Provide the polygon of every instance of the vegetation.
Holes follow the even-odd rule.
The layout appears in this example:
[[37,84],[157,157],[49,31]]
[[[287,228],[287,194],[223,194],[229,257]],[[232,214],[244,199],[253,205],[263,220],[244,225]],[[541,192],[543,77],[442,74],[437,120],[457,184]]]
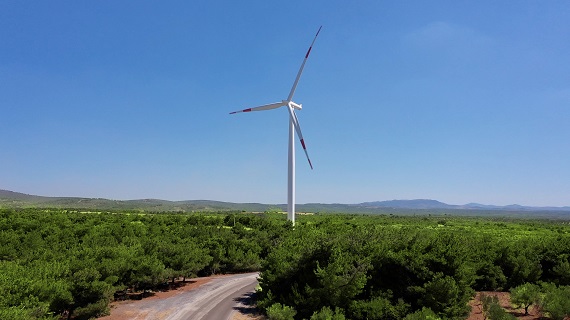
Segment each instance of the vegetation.
[[559,320],[563,320],[570,316],[570,286],[557,286],[553,284],[543,284],[543,296],[540,302],[540,306],[552,319]]
[[[252,212],[282,212],[287,210],[287,204],[278,205],[255,203],[235,203],[205,200],[170,201],[157,199],[121,200],[111,200],[102,198],[50,197],[31,195],[0,189],[0,209],[29,208],[86,210],[91,211],[126,210],[157,213],[210,212],[214,213],[235,211]],[[570,207],[529,207],[513,205],[504,207],[473,204],[463,205],[450,205],[433,200],[394,200],[390,201],[368,202],[357,204],[325,204],[321,203],[297,204],[297,211],[323,214],[327,213],[344,214],[368,214],[421,215],[433,214],[437,215],[474,216],[491,218],[506,217],[532,219],[549,219],[570,220]]]
[[[511,290],[514,300],[527,308],[535,302],[553,319],[561,319],[570,313],[570,225],[557,221],[545,221],[421,216],[317,215],[300,216],[294,229],[281,214],[207,213],[151,214],[131,212],[82,212],[59,209],[0,209],[0,319],[87,319],[107,313],[109,302],[126,294],[156,289],[175,279],[216,273],[261,271],[258,305],[273,319],[464,319],[469,309],[467,303],[476,290]],[[488,319],[509,319],[504,310],[493,307],[492,300],[487,307]],[[529,294],[540,288],[539,299]]]
[[53,316],[64,315],[78,319],[86,319],[107,313],[109,301],[128,292],[141,292],[158,287],[175,278],[218,273],[257,271],[273,242],[284,231],[285,223],[273,224],[269,220],[249,215],[203,215],[165,215],[120,213],[84,213],[61,210],[47,210],[28,209],[24,210],[0,210],[0,319],[49,319]]
[[488,295],[482,294],[481,297],[483,315],[484,315],[485,319],[494,320],[507,320],[516,319],[516,317],[508,313],[500,306],[498,297],[493,295]]
[[511,294],[511,303],[518,305],[520,307],[524,307],[525,311],[525,315],[529,315],[528,310],[530,306],[536,303],[540,303],[541,293],[540,288],[538,285],[530,283],[526,283],[510,290]]
[[[262,289],[258,303],[264,309],[276,303],[294,308],[297,319],[309,319],[313,313],[324,308],[338,309],[349,319],[392,319],[436,317],[444,319],[464,319],[469,311],[467,303],[475,291],[508,290],[527,283],[547,282],[564,284],[567,275],[565,266],[570,248],[569,229],[567,225],[555,222],[471,219],[446,217],[344,216],[304,217],[302,222],[273,248],[264,261],[260,281]],[[509,315],[498,304],[489,309],[489,318],[508,319]],[[551,297],[551,306],[558,308],[559,301]]]
[[279,303],[276,303],[267,308],[266,312],[267,314],[268,320],[293,320],[295,315],[296,315],[296,311],[291,307],[287,306],[284,306]]

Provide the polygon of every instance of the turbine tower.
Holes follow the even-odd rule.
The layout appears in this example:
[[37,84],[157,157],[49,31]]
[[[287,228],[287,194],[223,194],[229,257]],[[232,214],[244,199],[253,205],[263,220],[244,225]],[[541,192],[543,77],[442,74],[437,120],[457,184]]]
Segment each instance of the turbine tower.
[[302,104],[298,104],[292,101],[295,91],[307,60],[310,54],[311,50],[322,27],[321,25],[318,30],[306,54],[298,72],[290,92],[286,100],[279,102],[269,104],[233,112],[229,113],[232,114],[244,112],[259,111],[274,109],[286,106],[289,113],[289,129],[288,152],[288,185],[287,208],[287,219],[292,222],[293,226],[295,223],[295,147],[294,140],[296,131],[310,166],[313,169],[300,128],[299,122],[295,113],[295,109],[300,110],[302,109]]

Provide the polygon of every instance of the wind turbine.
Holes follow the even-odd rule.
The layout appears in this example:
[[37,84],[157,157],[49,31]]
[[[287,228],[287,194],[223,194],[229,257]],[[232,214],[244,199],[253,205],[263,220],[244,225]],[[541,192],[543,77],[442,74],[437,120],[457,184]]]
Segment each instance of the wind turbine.
[[295,223],[295,155],[294,136],[296,131],[310,166],[312,170],[313,167],[307,152],[306,146],[303,138],[298,120],[294,110],[302,110],[302,104],[298,104],[292,101],[294,94],[303,70],[306,62],[310,54],[311,50],[322,27],[321,25],[318,30],[306,54],[298,72],[290,92],[286,100],[279,102],[269,104],[233,112],[229,113],[232,114],[244,112],[259,111],[274,109],[286,106],[289,113],[289,131],[288,154],[288,184],[287,219],[292,222],[293,226]]

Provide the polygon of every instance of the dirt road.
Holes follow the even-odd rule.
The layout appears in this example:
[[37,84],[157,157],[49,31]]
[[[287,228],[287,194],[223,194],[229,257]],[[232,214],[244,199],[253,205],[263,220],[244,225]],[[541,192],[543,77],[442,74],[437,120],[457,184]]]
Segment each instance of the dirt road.
[[213,280],[210,282],[188,293],[193,293],[187,299],[185,304],[175,313],[166,318],[169,320],[220,320],[231,319],[232,315],[241,305],[242,300],[247,299],[247,294],[254,291],[257,284],[258,273],[237,275]]
[[111,311],[111,315],[99,320],[113,320],[117,319],[126,320],[220,320],[231,319],[237,311],[248,309],[243,304],[253,293],[257,284],[258,273],[249,273],[209,278],[199,278],[189,291],[185,289],[169,293],[168,296],[154,297],[138,301],[130,301],[118,304]]
[[[168,292],[158,292],[155,296],[136,301],[129,301],[115,302],[110,315],[98,319],[101,320],[231,320],[254,320],[264,319],[264,317],[255,313],[254,307],[248,302],[257,284],[258,273],[248,273],[250,274],[226,275],[192,279],[189,284]],[[515,309],[510,303],[509,294],[505,292],[484,292],[485,294],[498,296],[501,306],[519,319],[528,320],[536,320],[541,319],[540,310],[531,307],[530,315],[524,316],[524,309]],[[480,298],[480,292],[470,303],[472,310],[468,320],[483,320]]]

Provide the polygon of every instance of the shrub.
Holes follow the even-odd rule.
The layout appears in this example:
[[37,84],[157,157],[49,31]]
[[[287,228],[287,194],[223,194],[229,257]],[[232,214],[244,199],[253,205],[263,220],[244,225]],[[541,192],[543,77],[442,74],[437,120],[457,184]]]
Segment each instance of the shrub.
[[352,302],[349,308],[349,315],[351,319],[360,320],[393,319],[397,319],[401,318],[399,315],[398,309],[391,304],[389,300],[384,298],[379,297],[368,301],[358,300]]
[[540,298],[540,289],[538,285],[527,283],[523,284],[510,290],[511,294],[511,303],[519,306],[520,307],[524,307],[525,311],[525,315],[528,315],[528,308],[533,304],[538,302]]
[[441,318],[435,313],[430,309],[424,307],[424,308],[406,316],[403,320],[441,320]]
[[516,317],[508,313],[500,306],[499,301],[497,296],[489,296],[482,294],[480,299],[481,299],[483,309],[483,313],[486,319],[493,320],[507,320],[516,319]]
[[291,307],[284,305],[279,304],[281,303],[276,303],[272,305],[266,310],[267,314],[269,320],[293,320],[296,313],[295,309]]
[[557,287],[554,285],[550,286],[546,286],[546,291],[542,300],[541,304],[542,310],[549,314],[552,319],[558,320],[562,320],[569,316],[570,316],[570,286],[563,286]]
[[310,319],[311,320],[345,320],[345,317],[343,313],[338,309],[337,309],[333,312],[330,308],[325,306],[318,312],[314,312]]
[[492,303],[489,308],[488,317],[491,320],[507,320],[516,319],[516,317],[515,316],[510,314],[503,309],[498,303]]

